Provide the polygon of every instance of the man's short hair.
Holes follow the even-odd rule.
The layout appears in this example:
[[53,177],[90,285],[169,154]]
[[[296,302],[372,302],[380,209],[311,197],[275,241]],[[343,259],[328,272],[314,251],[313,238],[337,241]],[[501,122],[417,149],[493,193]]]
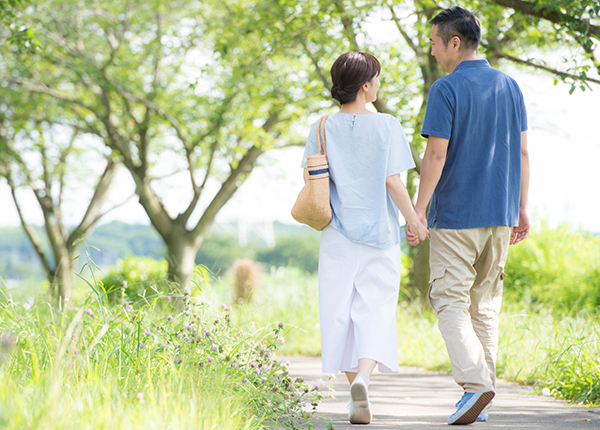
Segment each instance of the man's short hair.
[[429,21],[432,25],[437,25],[437,33],[440,37],[446,46],[451,39],[456,36],[461,40],[461,49],[477,50],[481,37],[481,29],[479,20],[475,17],[473,13],[459,7],[452,7],[454,8],[445,9]]

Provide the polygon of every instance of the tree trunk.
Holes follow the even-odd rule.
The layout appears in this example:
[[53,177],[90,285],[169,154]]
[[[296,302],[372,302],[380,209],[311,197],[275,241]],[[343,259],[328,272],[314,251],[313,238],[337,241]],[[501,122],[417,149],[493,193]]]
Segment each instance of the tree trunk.
[[65,246],[58,255],[55,255],[56,261],[55,269],[50,274],[49,278],[51,285],[51,290],[54,294],[53,295],[58,304],[70,301],[69,300],[72,292],[72,284],[73,262],[68,253]]
[[414,248],[413,259],[413,264],[415,289],[419,296],[420,301],[425,305],[428,303],[429,288],[430,284],[429,283],[430,269],[429,264],[430,240],[426,240],[421,242]]
[[199,243],[190,243],[189,236],[191,236],[189,233],[185,235],[175,234],[166,241],[168,257],[168,279],[176,284],[180,292],[187,295],[191,293],[192,286],[190,282],[190,278],[193,272],[195,264],[195,258],[202,241],[196,241]]

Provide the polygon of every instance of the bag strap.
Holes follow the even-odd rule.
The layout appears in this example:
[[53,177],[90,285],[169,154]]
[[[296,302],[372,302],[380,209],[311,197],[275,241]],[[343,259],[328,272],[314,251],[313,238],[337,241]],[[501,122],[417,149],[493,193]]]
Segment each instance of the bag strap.
[[317,136],[318,150],[317,154],[321,154],[326,155],[326,149],[325,126],[325,122],[328,116],[329,115],[325,115],[320,118],[317,125]]

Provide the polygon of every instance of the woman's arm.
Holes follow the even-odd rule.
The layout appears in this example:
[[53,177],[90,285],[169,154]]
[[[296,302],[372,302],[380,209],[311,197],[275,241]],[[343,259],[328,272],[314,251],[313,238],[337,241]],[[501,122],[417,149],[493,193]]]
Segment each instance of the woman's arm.
[[416,234],[421,241],[428,237],[427,227],[420,221],[418,216],[414,209],[409,195],[398,173],[386,178],[386,186],[388,193],[406,220],[410,227],[410,231]]

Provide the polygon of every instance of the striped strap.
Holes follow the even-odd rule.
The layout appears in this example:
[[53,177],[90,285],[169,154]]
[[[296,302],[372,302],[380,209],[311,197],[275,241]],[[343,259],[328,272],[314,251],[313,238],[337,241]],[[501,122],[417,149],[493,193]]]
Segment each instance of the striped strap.
[[318,150],[317,154],[321,154],[326,155],[326,150],[325,127],[325,122],[328,116],[329,115],[325,115],[320,118],[318,122],[317,129],[317,136]]

